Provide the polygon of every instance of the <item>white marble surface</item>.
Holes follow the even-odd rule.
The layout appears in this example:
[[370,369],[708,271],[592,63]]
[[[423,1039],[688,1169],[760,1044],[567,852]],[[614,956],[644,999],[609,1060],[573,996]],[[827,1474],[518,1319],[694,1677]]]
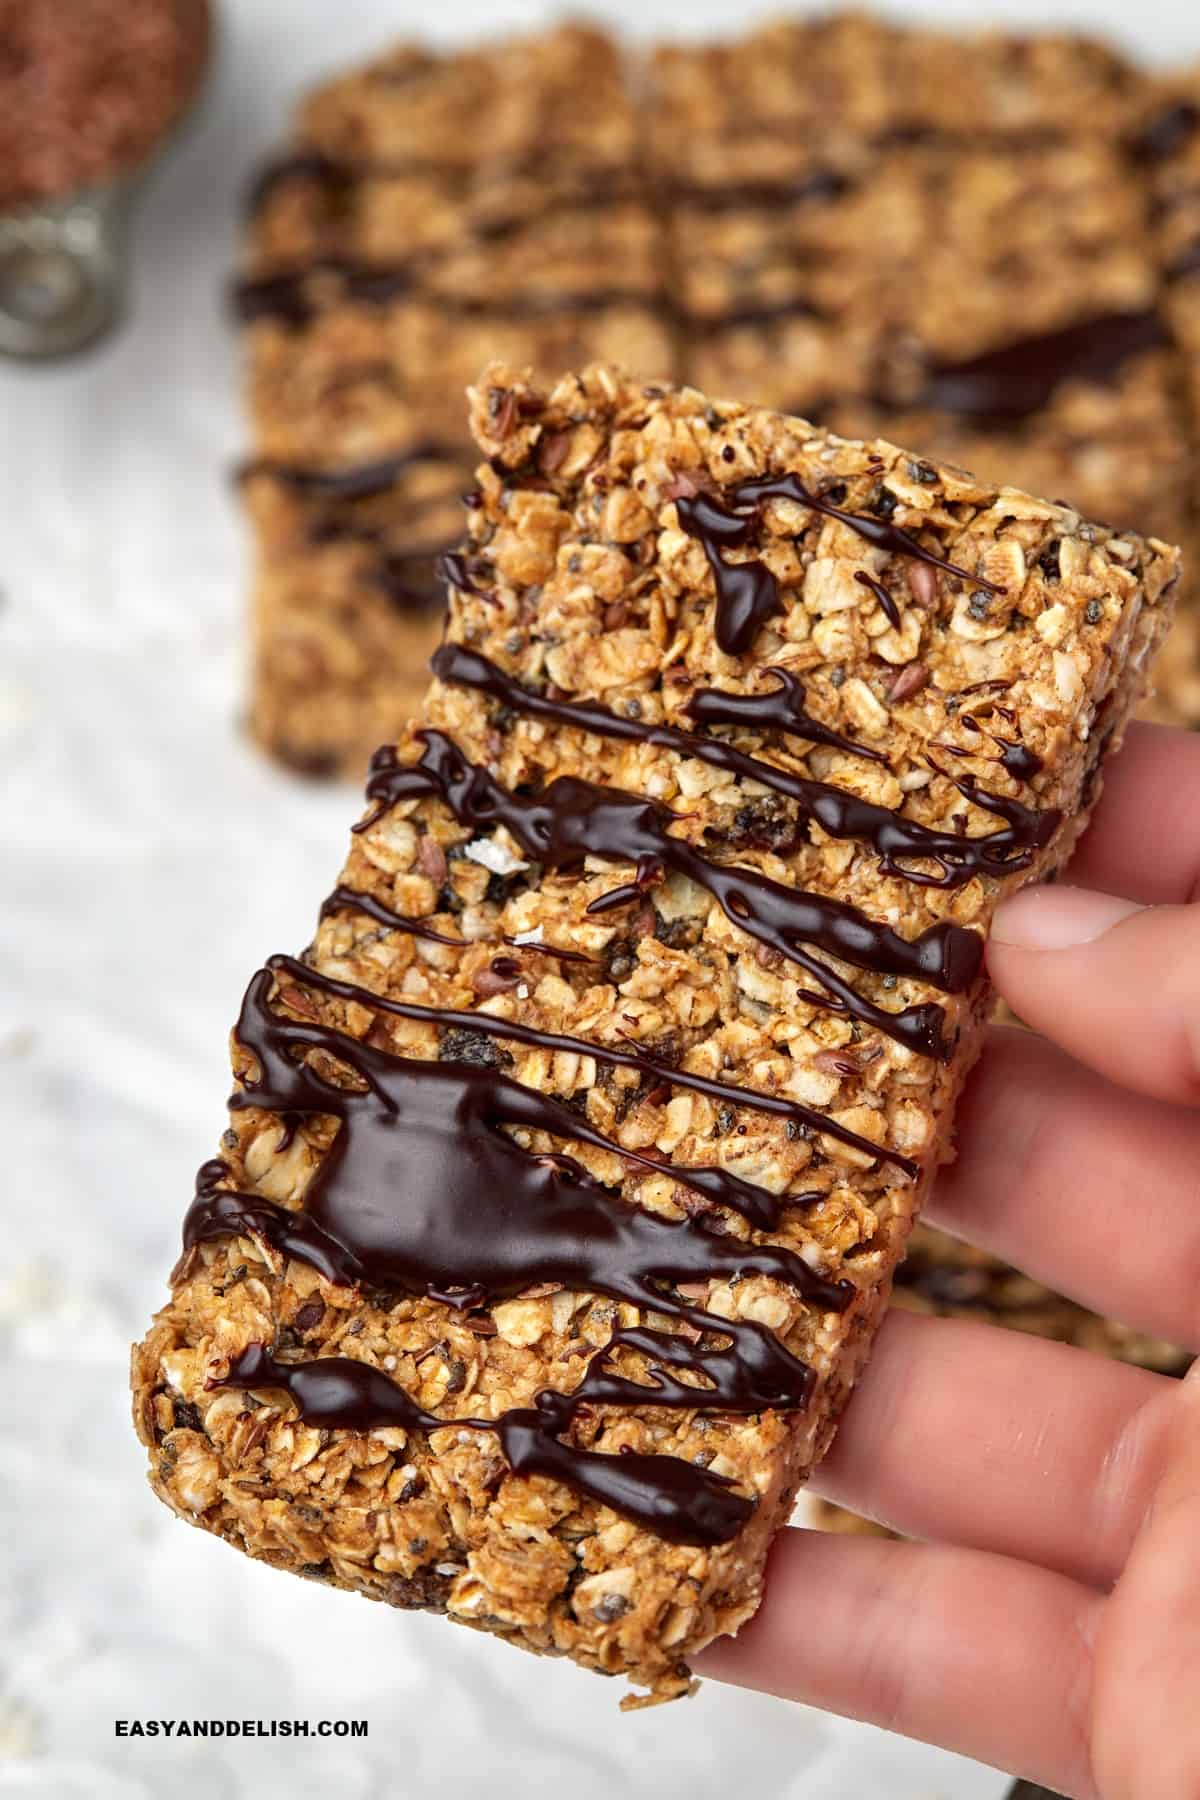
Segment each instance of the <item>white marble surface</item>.
[[[393,1614],[256,1567],[172,1519],[150,1496],[127,1418],[125,1348],[161,1297],[194,1167],[213,1147],[226,1085],[225,1034],[247,974],[270,951],[306,941],[314,903],[340,857],[350,797],[297,784],[262,763],[241,739],[243,553],[225,473],[240,444],[234,352],[220,304],[245,169],[280,126],[286,98],[307,79],[413,25],[412,9],[373,0],[226,0],[221,61],[202,120],[147,197],[137,225],[137,299],[128,330],[88,358],[59,368],[0,367],[0,1591],[0,1800],[299,1800],[521,1793],[525,1800],[751,1795],[761,1800],[998,1800],[1004,1781],[965,1762],[777,1703],[708,1686],[697,1703],[619,1719],[616,1687],[518,1655],[436,1620]],[[116,1740],[115,1717],[368,1717],[367,1743],[159,1744]],[[1200,44],[1191,3],[1145,0],[1123,31],[1159,57]],[[541,19],[547,7],[447,4],[423,21],[443,37]],[[1059,16],[1122,28],[1120,0],[1058,0]],[[680,26],[675,8],[595,5],[636,30]],[[686,30],[728,26],[729,7],[693,0]],[[925,13],[975,19],[970,0],[925,7]],[[1041,0],[991,10],[1039,20]]]

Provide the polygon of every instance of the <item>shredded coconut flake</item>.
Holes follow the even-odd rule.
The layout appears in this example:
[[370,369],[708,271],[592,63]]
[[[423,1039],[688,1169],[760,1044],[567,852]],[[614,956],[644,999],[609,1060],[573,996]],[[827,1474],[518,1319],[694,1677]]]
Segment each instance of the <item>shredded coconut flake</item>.
[[529,863],[520,859],[502,845],[491,839],[482,838],[473,841],[466,846],[464,852],[466,857],[499,876],[506,876],[529,867]]

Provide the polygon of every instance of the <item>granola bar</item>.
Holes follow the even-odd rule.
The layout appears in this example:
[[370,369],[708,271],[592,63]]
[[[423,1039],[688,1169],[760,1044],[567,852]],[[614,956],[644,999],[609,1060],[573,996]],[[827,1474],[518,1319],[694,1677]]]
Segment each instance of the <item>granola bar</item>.
[[[1163,285],[1162,307],[1181,355],[1180,382],[1189,435],[1194,446],[1200,426],[1200,109],[1200,70],[1194,67],[1154,85],[1144,101],[1127,141],[1150,191]],[[1200,603],[1183,608],[1159,662],[1159,679],[1164,705],[1160,714],[1169,722],[1200,723]],[[1189,549],[1197,530],[1197,508],[1200,503],[1200,478],[1194,465],[1190,471],[1190,517],[1183,541]]]
[[872,443],[596,366],[545,391],[497,365],[470,396],[481,465],[424,722],[374,759],[365,813],[309,948],[254,975],[232,1038],[236,1085],[219,1157],[201,1171],[170,1300],[134,1353],[135,1416],[157,1493],[182,1517],[279,1566],[401,1606],[430,1608],[524,1646],[627,1677],[658,1701],[690,1690],[689,1657],[756,1610],[769,1541],[826,1445],[867,1352],[987,1016],[982,934],[1001,895],[1056,868],[1076,841],[1169,615],[1178,557],[1163,544],[1086,523],[1075,512]]
[[[661,46],[647,58],[624,57],[605,34],[577,26],[449,56],[403,46],[318,90],[298,111],[294,144],[256,184],[250,254],[238,299],[247,327],[256,459],[347,475],[421,441],[466,456],[457,395],[486,359],[532,365],[548,378],[596,357],[815,418],[850,436],[883,435],[1033,491],[1063,496],[1084,514],[1189,544],[1195,531],[1197,329],[1189,314],[1191,82],[1158,83],[1086,37],[935,33],[853,14],[772,24],[722,44]],[[307,571],[259,535],[253,725],[261,742],[303,766],[354,771],[410,711],[417,671],[436,635],[437,613],[383,608],[370,583],[342,588],[326,568]],[[1187,607],[1159,669],[1156,717],[1200,720],[1200,605]],[[407,496],[400,494],[391,552],[419,557],[424,539],[404,539]]]
[[1049,136],[1116,136],[1141,104],[1141,80],[1136,70],[1108,45],[1077,34],[1012,35],[995,31],[949,32],[903,26],[866,13],[846,12],[801,19],[776,19],[734,40],[698,45],[669,44],[658,47],[653,60],[655,112],[650,131],[663,161],[682,157],[691,174],[721,168],[717,146],[722,139],[736,157],[747,140],[779,148],[847,136],[885,146],[954,135],[976,145],[990,136],[1017,145]]
[[[1192,531],[1194,422],[1184,402],[1179,338],[1163,296],[1162,237],[1142,146],[1149,82],[1117,58],[1080,40],[945,36],[852,18],[771,26],[732,45],[665,49],[656,60],[656,147],[680,307],[691,329],[684,370],[699,386],[802,412],[852,436],[881,432],[924,452],[1068,500],[1087,515],[1185,540]],[[1159,672],[1163,717],[1200,719],[1195,634],[1191,617]],[[681,154],[686,174],[682,183],[671,172]]]
[[[636,119],[615,46],[600,33],[573,26],[471,55],[443,56],[402,48],[316,92],[300,109],[296,146],[264,171],[253,195],[251,247],[236,303],[246,326],[257,483],[249,491],[258,565],[253,728],[261,743],[302,769],[357,770],[415,708],[441,627],[442,601],[429,576],[434,554],[452,541],[441,502],[468,487],[472,455],[462,425],[461,393],[487,358],[502,354],[552,373],[599,355],[667,373],[673,353],[662,310],[655,224],[637,174]],[[351,497],[343,522],[357,526],[355,554],[327,549],[329,489]],[[356,489],[369,487],[378,566],[372,572]],[[402,474],[384,490],[373,477],[395,462]],[[287,496],[263,494],[272,474]]]
[[286,764],[307,775],[328,776],[342,769],[348,743],[382,742],[394,733],[397,705],[417,712],[426,689],[429,650],[441,632],[445,604],[439,554],[457,533],[471,466],[455,446],[415,441],[391,455],[338,467],[314,468],[264,457],[244,467],[240,481],[256,541],[255,662],[251,721],[253,732]]

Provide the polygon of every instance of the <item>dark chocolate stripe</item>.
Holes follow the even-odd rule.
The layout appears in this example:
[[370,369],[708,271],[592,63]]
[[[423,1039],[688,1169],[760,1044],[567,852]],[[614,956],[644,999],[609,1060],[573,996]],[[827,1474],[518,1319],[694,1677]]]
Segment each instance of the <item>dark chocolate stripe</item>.
[[[1029,866],[1034,851],[1046,846],[1061,821],[1060,813],[1035,811],[1012,802],[1007,828],[976,838],[961,837],[904,819],[891,809],[863,800],[837,787],[780,769],[717,740],[673,728],[624,718],[593,702],[551,700],[520,685],[481,654],[450,642],[438,648],[430,666],[441,679],[483,691],[511,710],[619,740],[641,742],[696,758],[747,781],[757,782],[789,797],[831,836],[867,841],[880,857],[885,871],[924,885],[955,887],[980,874],[999,878]],[[784,682],[778,694],[731,696],[701,690],[690,701],[688,711],[706,720],[737,723],[756,730],[786,721],[783,728],[808,736],[814,723],[797,711],[795,679],[786,670],[773,670]],[[940,877],[912,871],[900,859],[934,860],[942,868]],[[986,806],[978,791],[971,796]]]
[[[413,175],[441,175],[449,185],[462,185],[463,171],[458,167],[411,159],[333,158],[316,148],[300,146],[266,162],[249,188],[246,206],[251,217],[261,211],[279,189],[297,181],[324,185],[337,202],[355,182],[395,179]],[[715,186],[672,180],[659,185],[659,197],[673,204],[699,206],[707,213],[828,201],[842,197],[852,185],[845,173],[819,166],[790,178],[725,183]],[[635,176],[617,169],[590,175],[578,184],[539,194],[539,204],[527,211],[465,222],[469,238],[500,239],[559,211],[590,210],[646,200],[646,193]],[[546,174],[544,163],[515,172]]]
[[[472,168],[424,158],[331,157],[319,149],[302,145],[265,162],[246,193],[246,211],[253,218],[281,188],[301,182],[323,185],[336,205],[356,182],[396,180],[414,176],[439,178],[461,204],[468,201]],[[468,212],[464,225],[468,238],[502,237],[560,211],[591,210],[638,201],[644,194],[635,177],[619,167],[579,172],[578,186],[566,183],[538,194],[538,203],[527,211],[474,219]],[[505,173],[517,177],[535,175],[546,181],[546,163],[541,159],[507,166]]]
[[691,696],[684,710],[697,724],[727,724],[759,731],[774,729],[886,766],[887,758],[882,752],[858,743],[816,720],[804,710],[804,690],[793,672],[781,666],[770,665],[763,671],[777,678],[777,687],[764,693],[736,694],[714,689],[698,689]]
[[864,586],[872,593],[893,628],[899,629],[901,625],[901,616],[895,599],[881,583],[866,571],[857,571],[854,578],[857,584]]
[[[754,1274],[778,1280],[823,1310],[842,1311],[855,1296],[852,1283],[823,1281],[793,1250],[715,1236],[688,1218],[674,1223],[627,1203],[565,1154],[525,1152],[508,1133],[516,1126],[628,1156],[567,1106],[485,1066],[415,1060],[372,1046],[328,1025],[287,1018],[270,1004],[275,974],[282,969],[320,987],[326,979],[284,958],[252,978],[234,1033],[257,1066],[230,1106],[264,1108],[290,1121],[309,1116],[333,1117],[340,1127],[307,1185],[302,1216],[262,1198],[221,1189],[222,1163],[204,1166],[185,1228],[185,1247],[243,1230],[342,1278],[466,1308],[512,1296],[544,1280],[630,1302],[727,1341],[719,1350],[651,1327],[622,1327],[590,1361],[581,1383],[569,1394],[542,1391],[533,1405],[492,1420],[443,1420],[424,1412],[381,1372],[345,1358],[296,1367],[280,1365],[260,1346],[250,1346],[212,1386],[278,1385],[293,1395],[306,1419],[346,1431],[399,1422],[430,1431],[445,1425],[498,1431],[506,1457],[516,1472],[545,1474],[610,1504],[662,1535],[684,1542],[723,1542],[745,1522],[753,1503],[681,1458],[606,1456],[563,1443],[579,1406],[657,1406],[748,1414],[802,1408],[811,1390],[811,1373],[770,1331],[756,1323],[711,1315],[680,1296],[691,1284]],[[776,1207],[775,1198],[722,1170],[671,1169],[686,1184],[695,1176],[714,1199],[743,1211]],[[619,1347],[646,1357],[648,1383],[613,1373],[605,1366]],[[362,1084],[348,1088],[302,1059],[318,1050]],[[680,1371],[702,1376],[704,1387],[682,1379]]]
[[[877,1144],[814,1109],[786,1097],[737,1086],[678,1068],[675,1064],[633,1050],[623,1051],[569,1035],[551,1033],[485,1013],[435,1008],[387,998],[351,982],[334,978],[287,957],[275,957],[267,964],[336,997],[441,1028],[463,1030],[534,1047],[577,1054],[616,1066],[634,1069],[658,1082],[665,1081],[721,1102],[786,1118],[808,1136],[824,1134],[877,1160],[891,1164],[914,1179],[920,1172],[917,1161]],[[344,887],[335,890],[338,905],[353,906],[368,898]],[[378,920],[388,913],[379,901],[361,909]],[[392,915],[397,928],[406,929],[409,922],[399,915]]]
[[[282,1389],[294,1400],[301,1419],[320,1428],[363,1432],[390,1426],[430,1431],[449,1427],[495,1431],[514,1474],[543,1476],[593,1497],[670,1541],[711,1546],[730,1540],[754,1513],[754,1501],[736,1492],[725,1478],[673,1457],[640,1453],[604,1454],[563,1444],[555,1433],[569,1426],[571,1413],[586,1397],[539,1394],[534,1408],[514,1409],[496,1421],[444,1419],[423,1412],[387,1374],[363,1362],[335,1356],[300,1365],[279,1363],[262,1345],[251,1345],[234,1358],[225,1377],[206,1384],[213,1390],[254,1387]],[[665,1404],[648,1388],[643,1404]]]
[[923,545],[909,533],[884,519],[849,511],[808,489],[797,474],[744,482],[720,497],[705,493],[677,498],[675,504],[681,528],[702,543],[713,576],[716,596],[714,635],[725,654],[742,656],[749,650],[766,619],[784,610],[776,579],[767,566],[756,559],[733,565],[725,560],[725,548],[745,546],[757,532],[759,507],[771,499],[788,499],[846,525],[875,547],[931,565],[990,592],[999,592],[994,583],[955,565]]
[[1186,279],[1200,271],[1200,239],[1197,239],[1185,248],[1170,265],[1166,271],[1168,279],[1173,281]]
[[1130,140],[1129,148],[1136,159],[1148,163],[1163,162],[1177,155],[1185,148],[1200,129],[1200,108],[1188,101],[1181,101],[1168,106],[1145,123]]
[[270,320],[298,329],[309,323],[320,309],[320,299],[311,286],[317,278],[337,285],[337,298],[382,305],[411,290],[415,277],[415,265],[408,264],[368,269],[331,255],[262,275],[242,277],[234,283],[230,292],[234,316],[244,325]]
[[460,552],[450,551],[444,553],[438,561],[437,574],[444,584],[455,587],[460,591],[479,597],[485,597],[485,590],[478,585],[468,565],[467,558]]
[[442,798],[462,825],[479,830],[503,824],[531,858],[551,867],[575,871],[590,854],[634,863],[638,878],[590,904],[594,913],[633,899],[670,868],[707,890],[734,925],[804,968],[827,990],[832,1008],[870,1024],[921,1054],[949,1058],[952,1047],[943,1036],[944,1015],[939,1005],[923,1004],[892,1013],[874,1005],[803,946],[815,945],[861,969],[916,978],[950,993],[965,992],[980,971],[983,941],[975,931],[939,922],[910,942],[848,904],[786,887],[757,872],[716,864],[668,832],[675,816],[652,800],[571,777],[558,777],[537,798],[512,795],[480,765],[471,764],[446,736],[432,730],[421,734],[425,747],[418,765],[400,766],[391,747],[376,753],[366,791],[377,810],[360,830],[401,799],[432,795]]
[[377,497],[390,491],[408,470],[423,463],[445,463],[462,469],[466,460],[462,451],[433,440],[422,440],[412,445],[362,462],[323,467],[291,463],[267,457],[245,462],[236,473],[240,482],[265,476],[309,499],[333,502],[353,502]]
[[[223,1188],[219,1185],[230,1173],[224,1161],[214,1160],[204,1164],[197,1173],[194,1196],[184,1219],[182,1238],[185,1258],[198,1244],[231,1236],[248,1236],[284,1256],[290,1256],[316,1269],[323,1278],[335,1285],[355,1286],[362,1278],[362,1269],[344,1245],[334,1239],[303,1210],[290,1210],[264,1196]],[[183,1260],[175,1273],[178,1279],[187,1265]]]
[[1070,380],[1104,383],[1112,381],[1126,362],[1137,355],[1171,345],[1168,328],[1155,310],[1100,315],[1055,331],[1020,339],[963,361],[934,364],[913,404],[977,419],[1004,423],[1024,418],[1047,408],[1059,386]]
[[712,185],[683,181],[667,181],[662,188],[663,198],[676,205],[694,205],[708,215],[718,212],[784,208],[793,205],[836,200],[844,196],[854,184],[847,174],[831,168],[817,167],[790,178],[728,182]]
[[368,264],[330,255],[266,275],[242,278],[234,284],[232,296],[235,315],[245,325],[269,319],[298,328],[308,324],[324,304],[312,284],[324,278],[335,288],[336,303],[383,307],[414,292],[428,306],[458,317],[512,320],[539,319],[559,314],[584,316],[620,307],[657,309],[657,295],[635,288],[610,287],[596,290],[529,289],[502,299],[477,299],[439,290],[422,279],[428,259],[413,259],[405,262]]
[[[624,1230],[646,1253],[645,1277],[691,1281],[705,1270],[732,1273],[741,1268],[787,1280],[807,1297],[833,1307],[850,1292],[820,1280],[794,1253],[717,1239],[629,1207],[568,1157],[551,1156],[547,1166],[513,1142],[500,1127],[521,1127],[582,1143],[688,1186],[766,1230],[773,1228],[786,1201],[720,1167],[668,1165],[614,1143],[562,1101],[524,1086],[493,1067],[447,1061],[424,1061],[372,1046],[330,1026],[277,1015],[267,1001],[272,982],[281,971],[307,983],[314,973],[281,957],[252,978],[234,1036],[260,1062],[260,1076],[230,1097],[233,1108],[254,1106],[289,1114],[329,1113],[348,1127],[361,1111],[386,1114],[385,1124],[340,1132],[305,1194],[305,1212],[347,1256],[347,1268],[374,1285],[432,1297],[472,1294],[471,1304],[515,1295],[533,1283],[552,1279],[615,1294],[603,1244],[613,1236],[598,1217],[586,1242],[570,1230],[570,1205],[557,1203],[558,1183],[567,1182],[573,1204],[584,1204],[571,1184],[583,1184],[600,1210],[615,1208]],[[320,1049],[348,1066],[366,1085],[365,1091],[342,1088],[294,1058],[295,1051]],[[520,1229],[515,1231],[506,1180],[534,1180],[554,1176],[538,1203],[536,1228],[519,1209]],[[412,1188],[432,1215],[411,1226],[394,1219],[380,1196]],[[474,1206],[498,1217],[469,1227],[451,1215]],[[438,1168],[448,1176],[443,1202],[436,1201]],[[627,1277],[617,1297],[632,1298]],[[419,1232],[417,1245],[403,1234]]]
[[445,934],[428,925],[425,921],[397,913],[369,894],[339,884],[323,901],[319,915],[322,920],[343,909],[352,908],[359,910],[390,930],[397,929],[417,937],[461,950],[471,948],[470,940]]
[[775,301],[742,302],[719,313],[690,312],[680,307],[674,314],[676,325],[698,335],[717,336],[726,331],[753,328],[767,328],[793,318],[806,318],[830,321],[830,315],[809,296],[795,294]]
[[401,553],[382,553],[368,576],[371,584],[382,590],[394,606],[405,612],[441,613],[445,607],[445,590],[436,570],[437,554],[427,550]]
[[343,197],[353,177],[353,170],[345,163],[332,158],[314,146],[300,146],[269,159],[257,172],[247,191],[245,205],[247,214],[252,217],[260,213],[280,189],[297,182],[316,183],[324,187],[335,201]]
[[362,911],[389,929],[398,929],[412,935],[460,950],[503,945],[519,951],[583,965],[594,965],[597,959],[582,952],[512,935],[505,935],[499,940],[484,940],[450,936],[431,927],[426,921],[395,912],[373,896],[340,884],[327,896],[320,909],[319,917],[323,919],[342,909]]
[[949,561],[920,543],[912,534],[884,519],[843,509],[823,495],[809,490],[798,474],[792,473],[741,483],[729,495],[735,507],[757,507],[774,498],[793,501],[846,525],[874,547],[924,563],[958,577],[976,587],[995,593],[1003,592],[996,584]]

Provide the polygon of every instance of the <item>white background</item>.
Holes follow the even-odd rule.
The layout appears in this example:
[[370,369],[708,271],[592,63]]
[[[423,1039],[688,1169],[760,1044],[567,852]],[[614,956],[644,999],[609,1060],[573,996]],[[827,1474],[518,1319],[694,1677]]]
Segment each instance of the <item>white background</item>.
[[[162,1299],[194,1170],[215,1144],[227,1082],[225,1035],[247,975],[270,952],[307,942],[315,903],[339,862],[354,796],[299,784],[262,763],[241,738],[244,554],[226,472],[244,444],[222,286],[235,253],[239,193],[251,164],[282,127],[287,101],[304,83],[414,28],[445,39],[544,20],[544,5],[446,3],[425,13],[385,0],[225,0],[218,65],[199,122],[148,191],[138,217],[136,298],[128,329],[85,359],[53,369],[0,364],[0,1789],[3,1800],[290,1800],[496,1796],[710,1800],[998,1800],[1006,1782],[970,1764],[794,1708],[706,1685],[698,1701],[621,1719],[617,1685],[526,1657],[430,1618],[393,1613],[265,1570],[173,1520],[150,1496],[127,1417],[126,1348]],[[368,1743],[195,1745],[116,1741],[115,1717],[368,1717]],[[1111,29],[1158,60],[1200,52],[1200,21],[1189,2],[1059,0],[1058,18]],[[687,11],[630,1],[591,9],[637,30],[728,30],[741,21],[729,4],[695,0]],[[979,7],[949,0],[924,16],[979,22]],[[1026,0],[986,15],[1044,23],[1044,7]]]

